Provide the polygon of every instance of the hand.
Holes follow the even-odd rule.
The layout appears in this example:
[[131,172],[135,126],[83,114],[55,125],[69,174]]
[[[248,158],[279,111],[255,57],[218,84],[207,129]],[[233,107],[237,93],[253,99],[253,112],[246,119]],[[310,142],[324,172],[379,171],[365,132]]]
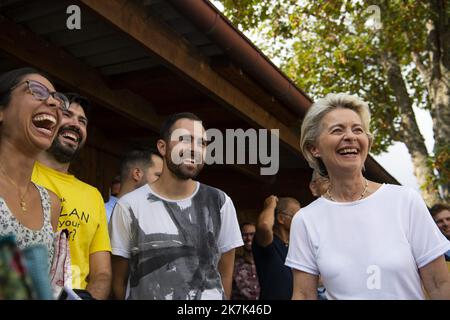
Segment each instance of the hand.
[[272,196],[267,197],[264,202],[264,209],[272,208],[274,211],[276,207],[278,202],[278,197],[274,195],[270,195]]

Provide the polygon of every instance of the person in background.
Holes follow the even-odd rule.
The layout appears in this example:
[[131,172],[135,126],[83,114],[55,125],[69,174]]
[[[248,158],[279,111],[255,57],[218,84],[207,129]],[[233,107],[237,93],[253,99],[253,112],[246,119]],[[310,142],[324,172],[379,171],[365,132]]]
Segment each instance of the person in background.
[[431,299],[450,299],[450,278],[445,264],[444,255],[450,248],[450,243],[441,233],[431,217],[423,200],[415,190],[402,186],[376,183],[364,177],[364,167],[373,139],[369,131],[370,113],[368,104],[351,94],[330,94],[314,103],[309,109],[302,123],[300,144],[303,155],[311,167],[329,177],[329,186],[324,195],[302,209],[302,214],[293,218],[290,236],[290,246],[285,265],[292,267],[294,279],[293,299],[316,299],[319,274],[326,289],[327,299],[425,299],[422,282]]
[[317,198],[321,196],[326,193],[326,189],[327,190],[329,185],[329,181],[328,177],[324,176],[321,175],[317,170],[313,170],[313,172],[309,186],[311,192],[313,196]]
[[107,218],[107,222],[109,222],[112,211],[118,199],[117,195],[119,194],[121,187],[120,179],[120,175],[116,175],[113,179],[111,183],[111,187],[110,194],[108,201],[105,203],[105,207]]
[[[450,206],[446,204],[436,204],[429,210],[435,222],[444,236],[450,241]],[[445,254],[445,258],[449,272],[450,270],[450,249]]]
[[63,203],[58,225],[58,229],[68,229],[72,276],[73,289],[84,290],[87,292],[78,291],[87,298],[104,299],[108,298],[111,284],[111,261],[110,254],[111,250],[107,226],[105,209],[103,199],[99,191],[94,187],[81,181],[68,172],[70,164],[80,152],[86,141],[88,120],[87,115],[90,105],[89,100],[76,94],[67,94],[70,101],[70,108],[62,112],[61,126],[50,148],[38,156],[38,160],[35,164],[32,178],[35,183],[42,185],[56,193]]
[[64,95],[55,91],[53,84],[40,72],[32,68],[19,68],[0,75],[0,235],[5,236],[10,234],[14,235],[18,248],[23,249],[35,244],[43,244],[47,248],[48,258],[48,270],[50,271],[54,253],[54,233],[56,229],[61,206],[59,198],[52,192],[31,181],[34,163],[39,154],[50,147],[57,133],[61,119],[61,111],[69,108],[69,102]]
[[111,189],[110,194],[116,197],[117,197],[121,189],[120,176],[120,175],[114,177],[112,182],[111,185]]
[[254,236],[256,231],[256,227],[254,223],[246,222],[241,225],[241,232],[244,243],[242,256],[237,256],[235,263],[233,277],[233,283],[231,299],[234,300],[258,300],[260,288],[252,252],[252,245]]
[[114,206],[118,199],[124,195],[142,186],[147,183],[152,183],[158,179],[162,171],[163,161],[158,152],[154,149],[143,147],[134,147],[131,149],[126,151],[122,156],[120,163],[120,168],[119,183],[121,187],[115,198],[114,204],[111,208],[106,207],[107,213],[107,219],[109,223]]
[[155,149],[142,147],[136,147],[126,152],[122,157],[120,165],[120,177],[121,189],[117,196],[119,198],[128,193],[146,184],[151,184],[159,178],[162,172],[163,164],[163,160],[160,154]]
[[291,298],[292,294],[292,270],[284,265],[289,245],[289,237],[292,219],[300,211],[300,204],[296,199],[289,197],[277,197],[272,195],[265,199],[263,211],[260,214],[256,226],[255,240],[252,246],[253,256],[255,261],[257,273],[260,285],[260,300],[287,300]]
[[444,236],[449,240],[450,240],[450,206],[445,204],[435,204],[430,210],[430,212],[435,222]]

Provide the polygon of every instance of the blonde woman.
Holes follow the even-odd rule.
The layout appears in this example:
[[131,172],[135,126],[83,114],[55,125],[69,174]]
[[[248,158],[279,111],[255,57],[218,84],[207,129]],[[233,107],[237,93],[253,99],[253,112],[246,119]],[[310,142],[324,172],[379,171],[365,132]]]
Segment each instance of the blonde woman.
[[364,166],[373,138],[369,131],[370,113],[367,103],[354,96],[342,94],[330,94],[314,103],[308,111],[302,124],[300,146],[305,157],[312,168],[329,177],[329,186],[323,195],[302,210],[302,214],[294,217],[291,228],[289,250],[285,265],[292,267],[294,280],[293,299],[317,299],[317,283],[319,274],[327,291],[327,299],[425,299],[421,282],[432,299],[450,299],[450,281],[443,254],[450,249],[450,242],[442,235],[429,214],[425,203],[416,191],[402,186],[376,183],[365,178],[363,174]]

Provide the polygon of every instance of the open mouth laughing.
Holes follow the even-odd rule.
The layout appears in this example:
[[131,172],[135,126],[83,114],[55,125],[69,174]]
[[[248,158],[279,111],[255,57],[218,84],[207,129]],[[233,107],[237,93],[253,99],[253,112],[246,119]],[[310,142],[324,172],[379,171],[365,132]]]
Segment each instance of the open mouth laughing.
[[342,156],[347,157],[352,157],[356,156],[360,154],[360,149],[356,147],[350,147],[346,146],[348,147],[341,148],[337,150],[337,153]]
[[62,128],[59,133],[59,137],[60,135],[62,137],[64,141],[68,142],[73,145],[77,145],[81,142],[82,138],[80,131],[76,128],[68,127],[64,128]]
[[55,116],[51,114],[45,113],[38,113],[32,118],[32,122],[38,132],[42,133],[43,135],[51,137],[54,133],[57,124],[57,120]]

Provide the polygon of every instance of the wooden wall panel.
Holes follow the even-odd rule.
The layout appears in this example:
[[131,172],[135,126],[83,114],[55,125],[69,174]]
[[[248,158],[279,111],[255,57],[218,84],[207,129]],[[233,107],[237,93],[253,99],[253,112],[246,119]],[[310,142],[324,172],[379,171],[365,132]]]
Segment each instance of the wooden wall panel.
[[106,152],[99,149],[94,146],[89,144],[84,146],[77,159],[71,166],[70,171],[78,177],[81,180],[96,187],[102,195],[105,201],[108,201],[111,182],[114,176],[118,174],[119,162],[119,157]]

